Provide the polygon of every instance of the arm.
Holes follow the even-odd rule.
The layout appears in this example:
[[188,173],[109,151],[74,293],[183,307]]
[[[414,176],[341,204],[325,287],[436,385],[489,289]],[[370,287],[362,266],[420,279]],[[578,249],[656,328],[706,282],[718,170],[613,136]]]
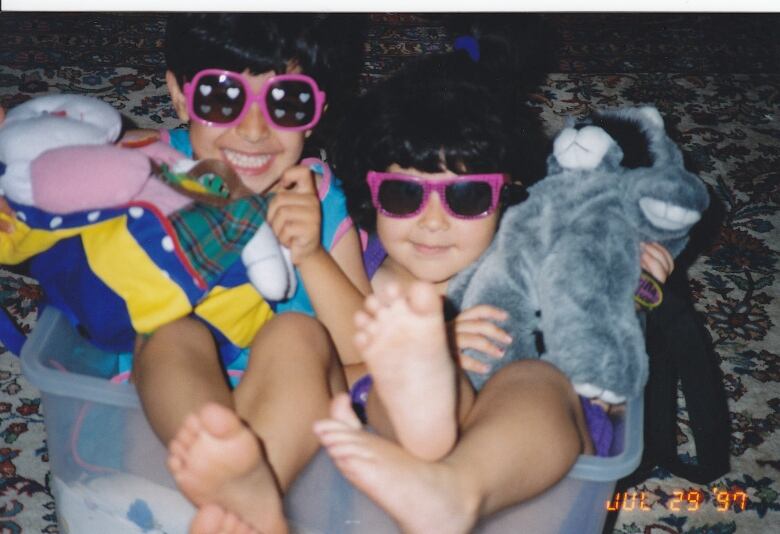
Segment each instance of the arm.
[[360,359],[353,343],[354,329],[353,316],[362,307],[364,295],[370,293],[370,286],[363,267],[359,239],[353,227],[341,239],[329,254],[320,244],[321,220],[321,209],[311,171],[305,167],[296,167],[286,172],[282,178],[280,191],[276,194],[269,207],[268,220],[280,242],[290,249],[293,262],[298,268],[317,316],[330,332],[343,363],[358,363]]

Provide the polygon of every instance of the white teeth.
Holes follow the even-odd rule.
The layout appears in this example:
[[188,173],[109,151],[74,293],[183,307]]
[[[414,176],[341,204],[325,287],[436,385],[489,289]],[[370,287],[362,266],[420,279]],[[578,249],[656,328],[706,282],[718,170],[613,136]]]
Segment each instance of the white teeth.
[[639,202],[640,208],[649,221],[656,227],[666,230],[679,230],[692,225],[700,219],[701,215],[699,212],[666,202],[648,197],[642,197]]
[[249,155],[231,151],[224,151],[225,156],[229,163],[240,168],[256,168],[261,167],[269,161],[271,157],[270,155]]

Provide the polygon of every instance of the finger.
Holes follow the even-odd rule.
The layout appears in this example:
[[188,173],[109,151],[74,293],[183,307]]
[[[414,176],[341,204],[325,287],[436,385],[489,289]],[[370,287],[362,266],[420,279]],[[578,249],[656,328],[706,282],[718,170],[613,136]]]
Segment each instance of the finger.
[[471,334],[476,334],[484,336],[500,343],[508,344],[512,342],[512,336],[505,330],[491,321],[483,320],[470,320],[466,321],[457,319],[454,326],[456,333]]
[[313,193],[316,191],[314,179],[314,174],[308,167],[299,165],[290,168],[284,172],[280,180],[280,191],[293,191],[296,193]]
[[664,283],[673,270],[674,266],[674,261],[672,257],[664,247],[653,247],[649,246],[643,248],[642,254],[640,258],[640,266],[646,271],[656,278],[659,282]]
[[643,243],[643,252],[648,254],[655,258],[660,264],[670,271],[673,269],[674,263],[674,258],[667,248],[658,243]]
[[491,305],[477,305],[461,312],[455,320],[460,320],[461,318],[470,320],[473,319],[488,319],[495,320],[500,322],[505,320],[509,317],[506,311]]
[[461,354],[458,359],[461,368],[465,370],[483,374],[487,373],[490,369],[490,366],[486,364],[468,356],[464,354]]
[[502,358],[504,354],[504,350],[493,343],[487,338],[481,335],[465,334],[456,334],[455,341],[459,350],[470,349],[476,350],[492,358],[498,359]]
[[294,220],[304,220],[309,221],[314,224],[319,225],[322,217],[321,212],[321,207],[318,200],[312,198],[308,195],[287,194],[286,196],[278,196],[273,199],[266,215],[266,219],[272,226],[276,223],[282,224],[287,221]]

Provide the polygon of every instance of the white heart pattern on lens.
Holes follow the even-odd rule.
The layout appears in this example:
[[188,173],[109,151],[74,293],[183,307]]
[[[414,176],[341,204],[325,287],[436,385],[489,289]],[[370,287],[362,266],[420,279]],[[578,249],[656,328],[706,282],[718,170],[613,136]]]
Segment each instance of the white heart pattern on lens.
[[286,111],[283,109],[274,109],[274,114],[276,118],[281,118],[285,116],[286,115]]
[[232,87],[227,89],[226,93],[228,97],[232,100],[234,100],[239,97],[241,89],[237,87]]
[[231,115],[233,111],[233,108],[229,107],[222,107],[221,110],[223,115],[226,117]]
[[300,111],[295,113],[295,117],[297,120],[301,120],[306,116],[305,112],[302,112]]
[[203,105],[199,106],[201,113],[206,114],[207,114],[211,111],[212,107],[209,105]]
[[208,96],[212,91],[213,90],[212,86],[204,84],[202,84],[198,86],[198,88],[199,92],[204,96]]
[[272,98],[277,101],[281,100],[285,96],[285,92],[284,89],[280,88],[273,88],[271,91]]
[[309,93],[300,93],[299,95],[299,99],[302,103],[306,103],[310,100],[311,96],[311,94]]

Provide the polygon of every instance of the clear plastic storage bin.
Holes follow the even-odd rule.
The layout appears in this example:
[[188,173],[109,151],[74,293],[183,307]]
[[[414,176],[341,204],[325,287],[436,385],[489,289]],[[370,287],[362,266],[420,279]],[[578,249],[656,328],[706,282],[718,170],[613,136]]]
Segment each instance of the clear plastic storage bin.
[[[52,482],[61,532],[73,534],[185,533],[194,509],[177,491],[165,467],[166,450],[152,432],[143,415],[133,385],[111,383],[108,379],[116,374],[117,356],[98,350],[82,338],[59,311],[48,307],[41,315],[38,324],[21,352],[22,368],[27,379],[41,390],[47,433]],[[641,398],[628,402],[625,414],[617,419],[613,457],[581,456],[565,479],[537,498],[499,513],[479,523],[475,533],[601,533],[606,516],[606,503],[611,500],[616,481],[634,470],[639,463],[643,443]],[[319,452],[287,495],[284,506],[296,532],[303,533],[348,534],[355,533],[377,534],[399,532],[392,520],[341,476],[323,450]]]

